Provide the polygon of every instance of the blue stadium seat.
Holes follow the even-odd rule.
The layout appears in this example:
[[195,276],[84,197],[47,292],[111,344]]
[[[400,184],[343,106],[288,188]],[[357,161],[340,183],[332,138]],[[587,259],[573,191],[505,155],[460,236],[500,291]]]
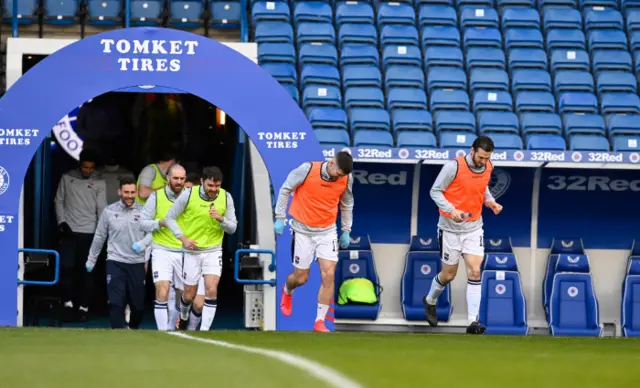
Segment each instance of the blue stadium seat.
[[[424,57],[424,67],[427,72],[431,66],[449,66],[463,68],[464,64],[463,55],[461,49],[457,47],[435,46],[431,46],[426,49]],[[470,54],[467,51],[467,56]],[[418,49],[417,48],[419,54],[419,47]]]
[[572,135],[569,140],[569,149],[573,151],[597,151],[608,152],[610,149],[610,145],[609,141],[606,137],[598,135]]
[[595,94],[586,92],[567,92],[559,94],[558,98],[558,111],[560,115],[571,113],[592,114],[598,113],[598,101]]
[[390,132],[378,130],[360,130],[354,133],[353,142],[354,147],[367,147],[390,148],[394,147],[394,140]]
[[509,52],[511,50],[517,48],[544,49],[544,39],[541,31],[537,28],[509,28],[505,34],[505,51]]
[[335,20],[336,28],[340,28],[344,23],[364,23],[373,25],[375,21],[374,16],[374,11],[371,5],[366,2],[340,2],[336,7]]
[[349,111],[349,126],[351,133],[355,133],[356,131],[365,129],[390,131],[391,127],[389,114],[387,110],[376,108],[354,108]]
[[437,134],[446,131],[467,132],[472,134],[476,134],[476,121],[473,113],[465,111],[460,111],[442,110],[435,113],[435,133]]
[[594,74],[602,71],[624,71],[631,72],[633,71],[631,54],[625,50],[596,50],[592,55],[592,61]]
[[[88,0],[87,5],[87,22],[89,25],[104,26],[113,26],[121,23],[121,2],[118,0],[108,0],[104,1],[100,0]],[[19,2],[19,4],[28,4],[29,2]]]
[[[513,247],[512,242],[510,237],[502,236],[485,236],[484,239],[485,254],[493,254],[498,253],[502,254],[507,253],[513,253]],[[502,257],[499,264],[497,259],[493,265],[497,266],[502,265],[514,265],[511,259],[513,259],[517,268],[517,262],[515,256],[511,257],[505,263]],[[484,261],[483,259],[483,269],[487,264],[486,256]],[[500,269],[500,266],[495,268]],[[501,268],[506,269],[505,266]]]
[[604,136],[606,135],[605,124],[604,120],[601,115],[595,114],[568,114],[563,116],[564,124],[564,132],[568,137],[577,134],[591,134]]
[[533,134],[543,134],[562,135],[562,122],[560,116],[554,113],[525,113],[520,116],[522,131],[522,135],[527,136]]
[[627,32],[632,32],[637,30],[640,29],[640,10],[636,9],[630,11],[626,13],[626,26]]
[[576,8],[582,9],[594,7],[609,8],[617,9],[619,5],[619,0],[578,0],[578,7]]
[[622,305],[622,332],[624,337],[640,337],[640,273],[628,273],[625,277],[623,288]]
[[427,109],[427,98],[426,94],[423,90],[415,88],[397,87],[388,90],[387,99],[387,109],[391,110],[398,109]]
[[548,30],[557,28],[562,29],[561,28],[582,30],[582,16],[577,9],[568,7],[566,8],[554,8],[547,10],[543,13],[543,28],[546,34]]
[[346,130],[334,129],[315,129],[314,132],[319,142],[322,147],[330,147],[337,148],[341,149],[346,147],[350,147],[350,140],[348,132]]
[[392,129],[394,132],[403,131],[432,131],[432,117],[428,110],[414,109],[396,109],[391,112],[392,125]]
[[508,67],[511,72],[517,69],[536,69],[547,70],[548,66],[548,60],[547,53],[541,49],[513,49],[509,52],[508,61]]
[[340,89],[336,87],[316,85],[310,85],[303,89],[302,94],[302,106],[305,112],[310,108],[316,106],[329,107],[342,108],[342,95]]
[[486,326],[486,334],[505,335],[527,335],[528,331],[526,301],[523,293],[520,275],[516,270],[505,271],[501,270],[485,269],[482,273],[482,282],[481,301],[479,313],[479,322]]
[[489,47],[502,48],[502,35],[497,28],[488,28],[468,27],[463,34],[463,45],[466,50],[472,47]]
[[533,134],[526,137],[526,149],[533,151],[566,151],[566,142],[564,138],[559,135],[543,134]]
[[269,62],[261,65],[261,67],[269,72],[278,82],[282,84],[298,85],[298,75],[296,69],[293,65],[289,63],[285,63]]
[[[338,66],[338,56],[336,47],[332,44],[320,43],[305,43],[299,46],[298,57],[299,66],[304,66],[308,64],[324,64]],[[292,49],[295,50],[292,45]]]
[[608,9],[593,8],[584,10],[584,24],[586,32],[597,29],[614,29],[623,30],[624,24],[622,15],[617,9]]
[[536,0],[497,0],[497,7],[500,9],[506,9],[511,8],[522,7],[535,8],[536,6]]
[[458,9],[462,9],[468,7],[478,8],[479,7],[490,8],[494,8],[495,4],[494,0],[455,0],[455,4]]
[[[251,8],[251,21],[254,26],[258,22],[264,21],[285,22],[290,22],[290,16],[291,12],[289,5],[286,1],[255,1]],[[174,4],[174,1],[170,2]]]
[[502,17],[502,29],[503,31],[510,28],[531,28],[540,29],[540,15],[537,9],[531,8],[508,8],[504,10]]
[[408,24],[415,28],[416,20],[416,14],[413,6],[406,3],[394,2],[385,3],[380,3],[378,7],[377,18],[377,23],[379,28],[386,25],[393,24]]
[[[422,66],[422,61],[420,47],[413,45],[385,45],[382,51],[382,65],[384,69],[390,66],[397,65]],[[460,52],[460,58],[462,55]]]
[[497,10],[490,8],[483,8],[467,7],[460,10],[460,27],[462,31],[469,27],[476,27],[499,28],[499,20]]
[[307,1],[297,1],[294,6],[293,13],[293,20],[296,25],[302,22],[312,22],[333,23],[333,11],[331,5],[325,2]]
[[427,75],[427,88],[429,93],[431,94],[432,90],[437,88],[460,89],[466,90],[467,86],[467,77],[465,72],[461,68],[451,67],[434,66],[429,68]]
[[[569,257],[571,257],[571,261],[574,266],[570,272],[589,272],[590,267],[587,256],[584,253],[584,247],[582,239],[576,238],[562,238],[552,240],[550,253],[548,257],[546,269],[542,287],[542,302],[548,322],[549,320],[549,303],[551,296],[551,292],[553,285],[553,279],[556,273],[560,255],[566,255],[563,259],[563,263],[559,268],[564,269],[569,263]],[[580,257],[576,260],[576,256]]]
[[538,4],[540,9],[545,12],[549,9],[570,7],[571,8],[578,8],[577,0],[538,0]]
[[270,62],[278,62],[289,63],[295,66],[296,62],[296,58],[295,47],[290,43],[260,43],[258,46],[258,60],[259,64]]
[[512,252],[510,253],[505,252],[501,253],[487,253],[483,259],[481,271],[503,271],[518,272],[519,270],[516,255]]
[[[378,42],[378,37],[377,30],[374,25],[366,24],[345,23],[339,27],[338,36],[338,43],[340,48],[348,44],[359,44],[372,45],[376,46]],[[331,27],[333,29],[332,24]]]
[[[36,13],[38,9],[39,4],[39,0],[16,0],[18,9],[17,14],[18,23],[21,25],[25,25],[32,24],[34,21],[37,22],[37,18]],[[5,0],[3,3],[3,10],[2,15],[5,23],[11,23],[13,15],[13,0],[9,1]]]
[[472,146],[472,144],[476,137],[475,135],[464,132],[446,131],[439,134],[439,138],[440,148],[447,149],[467,149]]
[[[361,237],[351,236],[352,241],[358,241],[357,248],[351,244],[348,250],[341,250],[338,254],[339,260],[335,272],[335,294],[334,298],[336,302],[339,300],[340,287],[343,282],[350,278],[360,277],[368,279],[373,283],[378,295],[381,291],[379,286],[380,282],[377,273],[369,236],[363,236]],[[380,300],[375,305],[354,304],[343,304],[335,303],[335,318],[340,319],[357,319],[376,320],[381,308]],[[369,131],[361,131],[357,134],[362,134]],[[373,131],[376,132],[385,133],[380,131]]]
[[640,48],[640,30],[636,30],[631,32],[629,38],[630,44],[630,48],[632,53],[636,54],[637,52]]
[[634,93],[603,93],[600,98],[600,110],[603,115],[616,114],[640,114],[640,97]]
[[78,21],[79,0],[43,0],[44,16],[43,16],[45,23],[56,25],[69,25],[76,24]]
[[384,95],[382,89],[375,87],[350,87],[345,90],[344,99],[345,107],[347,110],[358,107],[369,108],[384,108]]
[[132,26],[157,26],[162,24],[162,14],[164,10],[163,4],[157,1],[137,0],[131,0],[131,14],[130,18]]
[[342,82],[343,88],[358,87],[373,87],[382,88],[382,76],[378,67],[370,65],[348,65],[343,67],[342,72]]
[[[437,238],[433,237],[419,236],[412,236],[409,249],[406,258],[405,266],[401,282],[401,299],[404,318],[409,321],[422,321],[426,320],[423,302],[424,298],[429,292],[430,287],[434,277],[440,272],[442,267]],[[450,287],[445,287],[442,293],[438,298],[437,303],[437,316],[439,321],[449,321],[452,312]]]
[[421,46],[424,51],[429,46],[451,46],[460,47],[460,33],[456,27],[448,26],[425,26],[421,32]]
[[640,151],[640,134],[634,136],[618,135],[614,135],[611,140],[613,152],[636,152]]
[[550,92],[532,91],[524,91],[516,94],[515,109],[516,113],[520,114],[522,113],[531,111],[536,112],[545,112],[552,113],[556,111],[556,102],[554,96]]
[[350,64],[379,66],[379,55],[377,47],[374,45],[369,45],[354,44],[343,46],[340,51],[340,67],[345,66]]
[[385,73],[385,88],[387,89],[391,87],[414,87],[424,89],[425,85],[424,81],[425,77],[421,67],[395,65],[397,66],[390,66]]
[[554,90],[557,95],[564,92],[585,92],[594,93],[594,82],[593,77],[590,72],[586,71],[570,70],[564,70],[560,71],[557,71],[554,76]]
[[210,15],[209,24],[215,28],[227,28],[231,27],[236,28],[240,28],[241,18],[241,14],[245,12],[240,1],[226,1],[212,0],[209,7]]
[[593,30],[588,32],[588,39],[589,51],[592,52],[595,50],[603,49],[628,50],[627,38],[624,32],[620,30],[610,30]]
[[548,52],[558,49],[579,50],[586,50],[586,39],[583,31],[576,29],[566,29],[552,28],[554,29],[549,29],[546,35],[546,48]]
[[286,85],[282,85],[289,93],[294,100],[299,106],[300,104],[300,92],[297,86],[292,84]]
[[335,44],[336,38],[335,30],[332,23],[327,23],[301,22],[297,24],[296,33],[296,37],[298,46],[305,43],[313,43],[317,42],[331,44]]
[[411,25],[389,25],[389,24],[382,27],[380,33],[380,42],[381,46],[390,45],[419,45],[419,39],[418,32],[415,26]]
[[631,72],[609,71],[602,71],[596,74],[597,93],[622,92],[637,93],[637,79]]
[[457,16],[456,9],[450,6],[439,4],[441,5],[424,5],[419,8],[418,25],[421,30],[426,26],[444,26],[457,27]]
[[480,134],[488,134],[492,135],[498,133],[509,133],[519,135],[520,131],[518,118],[513,112],[483,112],[478,115],[478,127]]
[[473,95],[473,111],[477,113],[486,110],[506,111],[513,112],[513,101],[510,93],[502,91],[484,91],[476,91]]
[[640,115],[611,115],[606,120],[609,136],[619,135],[640,135]]
[[290,23],[282,22],[258,22],[254,30],[254,41],[258,43],[294,43],[294,39],[293,30]]
[[348,129],[347,116],[346,112],[341,108],[321,107],[317,107],[310,110],[308,118],[314,129],[322,128],[323,129],[339,129],[346,130]]
[[591,274],[587,273],[559,273],[554,276],[550,300],[550,331],[553,336],[593,336],[598,337],[602,335],[599,318],[598,304]]
[[470,72],[469,79],[469,90],[472,94],[477,90],[498,90],[509,91],[509,77],[506,71],[497,69],[484,68],[480,69],[475,69]]
[[485,67],[502,70],[506,70],[506,60],[504,52],[498,48],[479,48],[470,48],[466,54],[466,61],[467,71],[471,71],[477,68],[485,68]]
[[429,132],[407,131],[407,130],[398,132],[397,137],[397,147],[400,148],[421,149],[432,148],[430,149],[437,148],[437,142],[435,137],[433,133]]
[[523,143],[522,139],[519,135],[512,133],[492,133],[491,137],[497,150],[523,150]]
[[469,96],[465,90],[461,89],[435,89],[430,92],[429,105],[430,103],[429,109],[434,113],[440,110],[469,110],[470,106]]
[[551,61],[550,66],[552,74],[562,70],[568,70],[583,71],[590,72],[590,65],[589,54],[584,50],[562,49],[552,50],[551,57]]
[[540,91],[551,92],[551,77],[546,70],[536,69],[521,69],[513,71],[511,81],[512,92],[517,93],[521,91]]
[[308,85],[312,84],[333,86],[340,87],[340,74],[337,67],[331,65],[321,64],[309,64],[302,67],[300,74],[300,87],[303,88]]

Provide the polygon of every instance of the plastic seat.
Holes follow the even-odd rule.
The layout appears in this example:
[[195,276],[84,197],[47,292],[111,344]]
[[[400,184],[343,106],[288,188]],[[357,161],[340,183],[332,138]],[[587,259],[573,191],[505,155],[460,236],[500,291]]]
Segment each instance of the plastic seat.
[[391,112],[392,128],[393,132],[404,131],[432,131],[432,117],[429,111],[420,109],[396,109]]
[[515,48],[523,48],[544,49],[544,43],[543,36],[540,30],[536,28],[509,28],[505,34],[505,50],[508,51]]
[[567,7],[565,8],[554,8],[547,10],[543,13],[543,28],[546,34],[551,29],[573,29],[582,30],[582,16],[577,9]]
[[494,28],[486,28],[468,27],[463,34],[464,50],[474,47],[489,47],[502,48],[502,35],[498,29]]
[[297,86],[298,85],[286,84],[285,85],[281,85],[289,92],[290,95],[299,106],[300,104],[300,92]]
[[474,116],[471,112],[463,111],[454,111],[442,110],[435,113],[435,132],[438,133],[446,131],[468,132],[472,134],[476,134],[476,121]]
[[640,135],[632,136],[618,135],[613,136],[611,141],[612,143],[612,148],[614,152],[636,152],[640,151]]
[[538,0],[538,4],[542,12],[546,12],[550,9],[557,8],[578,8],[578,0]]
[[509,76],[504,70],[494,69],[490,69],[475,69],[470,72],[469,81],[469,90],[472,94],[477,90],[485,89],[488,90],[500,90],[509,91]]
[[640,97],[634,93],[602,93],[600,100],[600,112],[605,115],[614,114],[640,114]]
[[447,149],[468,149],[472,144],[476,137],[476,135],[471,134],[463,132],[447,131],[440,133],[439,138],[440,148]]
[[423,5],[419,7],[418,25],[421,30],[426,26],[444,26],[457,27],[457,21],[458,19],[456,9],[450,6],[444,5]]
[[226,1],[212,0],[209,4],[209,10],[210,14],[209,25],[215,28],[234,28],[239,29],[241,22],[241,16],[245,10],[242,6],[241,2],[236,0],[234,1]]
[[479,112],[487,110],[506,111],[513,112],[513,101],[510,93],[502,91],[493,91],[479,90],[474,93],[472,101],[474,112]]
[[[121,2],[118,0],[108,0],[106,1],[92,0],[87,1],[87,21],[89,25],[108,26],[116,25],[121,22]],[[20,19],[30,18],[33,13],[28,6],[34,3],[30,1],[18,1],[18,14],[20,15]],[[6,18],[12,15],[12,6],[11,2],[5,2],[5,9],[3,14]],[[7,12],[7,8],[11,8],[11,12]],[[20,20],[19,24],[26,24]]]
[[584,11],[584,24],[586,32],[597,29],[614,29],[623,30],[624,26],[622,15],[618,10],[612,9],[591,8]]
[[392,136],[390,132],[378,130],[360,130],[355,132],[353,138],[353,143],[354,147],[369,147],[386,148],[390,148],[394,147],[394,141]]
[[581,151],[604,152],[608,152],[610,149],[610,145],[609,141],[606,137],[598,135],[588,135],[580,134],[571,136],[569,140],[569,149],[573,151]]
[[350,140],[348,132],[346,130],[334,129],[321,129],[315,129],[314,132],[319,142],[322,147],[332,148],[336,148],[341,149],[346,147],[350,147]]
[[295,2],[293,10],[293,20],[296,25],[303,22],[333,23],[333,10],[329,4],[324,2],[306,1]]
[[597,93],[622,92],[637,93],[637,79],[632,73],[628,72],[601,71],[596,75]]
[[352,64],[361,65],[368,65],[379,66],[379,53],[377,47],[373,45],[352,44],[343,46],[340,51],[340,65],[341,67]]
[[506,60],[504,52],[500,49],[496,48],[470,48],[466,54],[466,62],[467,72],[477,68],[485,68],[485,67],[503,70],[506,70]]
[[548,66],[548,60],[547,53],[541,49],[513,49],[509,51],[508,62],[508,67],[511,72],[517,69],[536,69],[547,70]]
[[495,8],[495,1],[493,0],[455,0],[455,4],[458,9],[463,9],[468,7],[475,8]]
[[260,66],[269,72],[280,84],[285,84],[298,85],[298,76],[296,68],[292,64],[288,63],[275,63],[265,63]]
[[434,113],[440,110],[469,110],[470,106],[469,96],[465,90],[461,89],[435,89],[430,92],[430,97],[429,101],[430,105],[429,109]]
[[[25,25],[32,24],[35,20],[37,23],[37,18],[36,14],[38,9],[39,4],[38,0],[17,0],[17,20],[20,25]],[[3,10],[2,15],[5,22],[6,23],[10,22],[13,18],[13,1],[3,1]]]
[[345,89],[344,98],[345,108],[348,110],[352,108],[360,107],[367,108],[384,108],[384,95],[381,89],[376,87],[351,87]]
[[564,92],[585,92],[594,93],[594,81],[591,72],[574,70],[563,70],[561,71],[557,71],[554,76],[554,90],[557,95]]
[[629,34],[630,50],[635,56],[635,52],[636,54],[640,48],[640,31],[638,30],[634,30],[636,31],[633,31]]
[[489,111],[483,112],[478,116],[479,133],[483,134],[508,133],[519,135],[520,131],[518,118],[513,112],[494,112]]
[[421,38],[421,46],[424,51],[429,46],[449,46],[460,47],[460,33],[456,27],[446,26],[427,26],[422,29]]
[[631,54],[625,50],[597,50],[592,53],[592,64],[594,73],[597,73],[601,71],[616,71],[631,72],[633,71]]
[[535,8],[536,6],[536,0],[497,0],[497,8],[500,9],[506,9],[511,8],[522,7]]
[[422,109],[427,110],[427,96],[423,89],[400,87],[389,88],[387,95],[387,109],[391,110],[398,109]]
[[486,326],[485,334],[508,335],[527,335],[528,331],[526,302],[523,291],[520,275],[517,271],[506,271],[486,270],[482,271],[481,290],[481,300],[479,314],[479,321]]
[[254,32],[254,41],[257,43],[289,43],[293,44],[294,42],[293,30],[290,24],[285,22],[257,22]]
[[373,25],[375,21],[374,15],[374,11],[370,3],[364,2],[341,2],[336,5],[335,20],[336,28],[340,28],[344,23],[361,23]]
[[546,48],[548,52],[552,50],[560,49],[579,50],[586,50],[586,39],[584,34],[581,30],[575,29],[564,29],[552,28],[554,29],[549,29],[546,35]]
[[414,87],[424,89],[425,87],[425,77],[421,67],[395,65],[397,66],[390,66],[385,73],[385,88],[387,89],[391,87]]
[[321,64],[310,64],[302,67],[300,74],[300,84],[302,88],[309,84],[327,85],[332,86],[340,87],[341,84],[340,79],[340,74],[336,66]]
[[568,114],[563,117],[564,121],[564,130],[566,135],[570,136],[578,134],[589,134],[605,136],[606,134],[604,120],[601,115],[595,114]]
[[261,64],[265,62],[278,62],[289,63],[295,66],[296,60],[295,47],[290,43],[262,43],[258,45],[258,62]]
[[526,149],[533,151],[537,150],[546,151],[566,151],[566,144],[565,140],[562,136],[558,135],[542,134],[533,134],[528,136],[526,140]]
[[550,331],[553,336],[589,336],[598,337],[602,335],[602,329],[600,325],[599,311],[591,274],[587,273],[559,273],[554,276],[550,302]]
[[[290,16],[291,12],[288,3],[284,1],[255,1],[251,7],[251,20],[254,27],[257,22],[265,21],[284,22],[290,22]],[[175,3],[173,0],[171,4]]]
[[640,116],[631,114],[632,115],[612,115],[608,117],[606,121],[608,132],[610,136],[623,135],[640,135]]
[[519,69],[512,72],[511,83],[511,88],[515,94],[522,91],[540,91],[551,92],[551,77],[547,71],[538,69]]
[[348,65],[343,67],[342,72],[342,85],[344,89],[352,87],[373,87],[382,88],[382,76],[378,67],[370,65]]
[[394,45],[418,45],[419,41],[418,32],[415,26],[411,25],[385,25],[381,28],[380,37],[380,42],[382,46],[391,44]]
[[609,29],[605,30],[592,30],[588,32],[588,43],[590,52],[601,49],[626,50],[628,49],[627,38],[624,32],[620,30],[614,30]]
[[554,113],[525,113],[520,116],[520,119],[523,135],[528,136],[532,134],[543,134],[562,135],[562,122],[560,116]]
[[405,3],[388,2],[390,3],[382,3],[378,5],[377,22],[379,28],[386,25],[408,24],[415,28],[416,20],[415,10],[414,10],[413,6]]
[[[43,17],[45,24],[64,25],[72,25],[77,23],[77,16],[79,5],[76,0],[43,0],[44,13]],[[10,9],[13,9],[12,4]]]
[[352,133],[354,133],[359,130],[365,129],[390,131],[391,127],[390,117],[388,111],[384,109],[368,108],[354,108],[349,111],[349,127]]
[[480,27],[497,28],[499,27],[498,14],[496,10],[491,8],[477,8],[467,7],[460,10],[460,27],[462,31],[469,27]]
[[328,107],[342,108],[342,95],[339,88],[329,86],[311,85],[304,88],[302,92],[302,106],[306,113],[309,109],[309,108],[317,106]]
[[392,65],[422,66],[422,57],[419,47],[414,45],[387,45],[383,47],[382,56],[382,64],[385,69]]
[[302,22],[297,24],[296,34],[297,36],[297,43],[299,46],[305,43],[317,43],[317,42],[335,45],[336,39],[335,30],[332,23],[320,23]]
[[300,46],[298,52],[298,61],[300,66],[302,67],[309,64],[323,64],[327,65],[338,66],[338,56],[336,47],[332,44],[322,43],[305,43]]
[[341,108],[317,107],[310,110],[308,118],[314,129],[320,128],[327,129],[337,129],[348,130],[347,113]]
[[502,29],[503,31],[510,28],[529,28],[540,29],[540,14],[535,8],[509,8],[504,10],[502,17]]
[[626,13],[626,28],[627,32],[633,32],[640,29],[640,8],[636,8]]
[[532,91],[524,91],[516,94],[515,110],[518,114],[531,111],[538,112],[543,112],[554,113],[556,109],[556,104],[554,96],[550,92]]
[[[457,67],[462,69],[464,65],[463,55],[461,50],[459,47],[435,46],[429,46],[425,52],[424,67],[427,72],[431,66],[450,66]],[[467,51],[467,56],[470,54]]]
[[437,142],[435,137],[433,133],[429,132],[406,131],[402,131],[397,134],[397,148],[414,148],[418,149],[433,148],[431,149],[437,148]]
[[590,70],[590,65],[589,54],[584,50],[562,49],[553,50],[551,54],[551,64],[550,62],[551,73],[555,73],[562,70],[582,71],[589,72]]
[[523,150],[523,142],[522,138],[518,135],[513,133],[492,133],[491,137],[497,150]]
[[131,15],[130,17],[131,25],[136,26],[159,26],[162,22],[162,14],[164,10],[163,4],[155,1],[137,0],[131,0]]
[[338,37],[338,42],[340,48],[348,44],[363,44],[376,46],[378,42],[378,38],[377,31],[374,25],[364,24],[346,23],[339,26]]
[[466,74],[461,68],[434,66],[429,68],[427,75],[427,88],[430,94],[434,88],[452,89],[467,89],[467,78]]

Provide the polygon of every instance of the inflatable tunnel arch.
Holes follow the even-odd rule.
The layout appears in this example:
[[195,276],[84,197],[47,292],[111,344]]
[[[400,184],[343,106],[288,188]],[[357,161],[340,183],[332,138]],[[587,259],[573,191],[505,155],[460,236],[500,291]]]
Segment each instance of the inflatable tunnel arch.
[[[20,139],[0,145],[0,326],[16,326],[19,204],[22,184],[28,167],[41,142],[60,119],[73,108],[94,97],[114,90],[141,85],[157,85],[190,93],[210,102],[229,114],[249,136],[262,156],[276,191],[291,170],[306,161],[323,159],[321,148],[305,115],[283,87],[267,72],[239,53],[214,40],[190,33],[166,28],[131,28],[111,31],[80,40],[55,52],[30,70],[14,84],[0,100],[0,132]],[[317,275],[311,277],[308,286],[300,290],[298,298],[309,298],[309,303],[299,303],[298,319],[292,317],[286,320],[277,312],[277,330],[312,330],[315,311],[315,296],[320,282]],[[291,269],[291,235],[287,233],[277,238],[277,286],[280,290]],[[273,138],[294,140],[285,140],[274,145]]]

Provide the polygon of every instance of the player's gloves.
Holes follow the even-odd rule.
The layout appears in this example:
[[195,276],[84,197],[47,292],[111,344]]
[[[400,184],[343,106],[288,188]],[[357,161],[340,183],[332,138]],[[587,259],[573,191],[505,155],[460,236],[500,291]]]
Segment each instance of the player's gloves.
[[274,227],[275,227],[275,233],[278,234],[282,234],[285,225],[284,220],[280,219],[276,219]]
[[93,269],[93,266],[87,261],[85,265],[87,273],[91,273]]
[[343,232],[340,239],[340,246],[344,249],[348,248],[348,247],[350,244],[350,236],[349,232]]
[[133,251],[139,254],[140,252],[141,254],[142,249],[138,243],[134,243],[132,246]]

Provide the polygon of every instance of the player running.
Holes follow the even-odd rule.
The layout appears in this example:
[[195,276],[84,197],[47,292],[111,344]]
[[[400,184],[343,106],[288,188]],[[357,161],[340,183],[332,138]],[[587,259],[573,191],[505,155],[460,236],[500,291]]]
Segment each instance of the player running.
[[325,325],[325,318],[334,295],[334,275],[338,257],[338,242],[336,226],[338,208],[340,204],[342,233],[339,245],[346,249],[350,242],[349,236],[352,224],[354,200],[352,190],[353,178],[351,174],[353,167],[353,159],[348,152],[339,152],[330,162],[308,162],[301,165],[291,172],[280,189],[275,211],[275,230],[277,234],[282,234],[285,224],[287,203],[290,195],[294,192],[293,198],[289,212],[292,218],[290,224],[293,231],[293,260],[294,272],[288,276],[282,292],[281,311],[286,317],[292,314],[292,294],[295,288],[303,285],[307,282],[312,261],[316,258],[320,266],[322,283],[318,295],[318,309],[313,331],[329,332]]
[[489,137],[481,136],[475,140],[469,153],[445,164],[436,179],[430,191],[431,197],[439,208],[440,216],[438,226],[438,234],[442,263],[442,271],[434,278],[429,293],[423,299],[427,321],[432,326],[437,326],[436,303],[445,286],[455,278],[461,257],[464,258],[468,281],[466,294],[469,324],[467,334],[483,334],[486,328],[478,322],[478,318],[481,296],[481,266],[484,255],[484,237],[482,215],[483,204],[489,208],[497,215],[502,211],[502,206],[495,201],[488,188],[493,168],[490,158],[494,148],[494,143]]

